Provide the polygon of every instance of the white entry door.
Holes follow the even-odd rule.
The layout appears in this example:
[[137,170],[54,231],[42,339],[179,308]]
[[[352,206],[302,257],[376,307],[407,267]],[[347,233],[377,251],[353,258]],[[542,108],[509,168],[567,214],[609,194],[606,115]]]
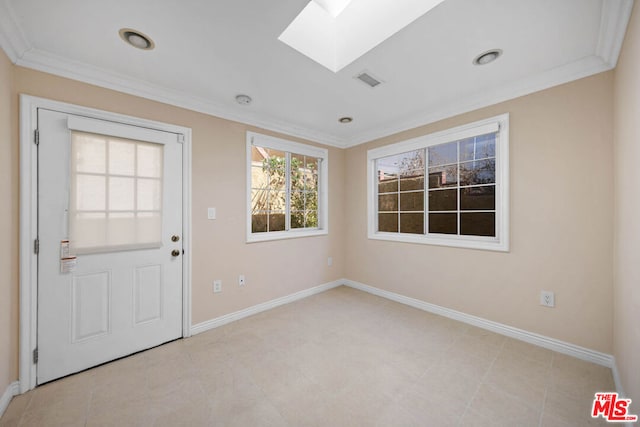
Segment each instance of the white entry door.
[[44,109],[38,109],[39,144],[38,149],[38,345],[37,384],[43,383],[178,338],[182,336],[182,143],[178,134],[78,116]]

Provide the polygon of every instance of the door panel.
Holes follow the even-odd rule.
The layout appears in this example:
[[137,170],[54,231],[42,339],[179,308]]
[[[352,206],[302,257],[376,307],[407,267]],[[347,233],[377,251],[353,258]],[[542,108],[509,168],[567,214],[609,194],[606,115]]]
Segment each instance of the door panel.
[[[171,235],[182,236],[182,146],[176,134],[38,109],[40,141],[38,148],[38,237],[41,245],[38,260],[38,347],[37,384],[43,383],[178,338],[182,335],[182,239],[172,242]],[[77,257],[74,271],[64,272],[61,268],[61,257]],[[75,240],[69,241],[70,253],[64,253],[63,242],[70,239],[70,223]],[[77,135],[86,139],[79,142]]]

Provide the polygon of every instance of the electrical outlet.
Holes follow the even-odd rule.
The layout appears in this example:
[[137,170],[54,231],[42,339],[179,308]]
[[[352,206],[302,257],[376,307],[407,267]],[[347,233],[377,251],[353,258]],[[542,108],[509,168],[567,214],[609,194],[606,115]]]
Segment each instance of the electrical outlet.
[[245,284],[245,277],[244,275],[240,275],[238,280],[239,286],[244,286]]
[[555,299],[554,292],[550,291],[541,291],[540,298],[540,305],[548,307],[554,307],[555,305]]
[[213,291],[214,293],[218,293],[222,291],[222,281],[220,280],[214,280],[213,285]]
[[333,262],[333,261],[332,257],[328,257],[327,260],[327,264],[328,266],[332,266]]

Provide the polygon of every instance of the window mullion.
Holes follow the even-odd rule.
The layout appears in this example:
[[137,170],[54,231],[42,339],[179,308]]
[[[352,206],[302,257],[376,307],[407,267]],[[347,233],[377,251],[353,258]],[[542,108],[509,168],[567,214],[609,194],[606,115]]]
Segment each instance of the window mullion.
[[428,234],[428,220],[429,216],[428,212],[429,208],[429,184],[428,165],[429,161],[428,156],[428,148],[423,148],[424,152],[423,159],[425,159],[423,167],[424,171],[424,184],[423,182],[424,190],[424,198],[423,203],[424,207],[423,234]]
[[[460,162],[460,141],[458,141],[456,145],[457,153],[457,190],[456,188],[457,194],[457,210],[456,214],[457,220],[457,236],[461,235],[461,216],[460,209],[461,203],[460,199],[461,195],[461,180],[460,182],[461,175],[460,171],[461,167]],[[474,155],[475,157],[475,152]]]
[[286,151],[285,156],[285,193],[286,191],[285,198],[285,230],[288,231],[291,229],[290,220],[291,222],[291,193],[292,189],[291,180],[291,153]]

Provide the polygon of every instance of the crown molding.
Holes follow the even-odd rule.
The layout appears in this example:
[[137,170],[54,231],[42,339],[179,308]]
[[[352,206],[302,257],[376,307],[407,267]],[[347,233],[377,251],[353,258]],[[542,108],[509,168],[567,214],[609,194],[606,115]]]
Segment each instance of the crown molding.
[[14,11],[7,0],[0,0],[0,46],[14,65],[23,54],[31,49],[31,45],[22,29],[18,23]]
[[359,135],[347,143],[348,147],[354,146],[412,129],[430,124],[435,122],[533,93],[609,70],[612,68],[599,57],[592,55],[562,66],[502,86],[498,88],[493,88],[452,100],[448,103],[440,104],[437,109],[425,110],[415,114],[390,126],[377,127]]
[[118,73],[113,72],[81,62],[75,61],[37,49],[31,49],[16,61],[16,65],[36,70],[129,94],[198,112],[276,132],[308,140],[322,144],[341,148],[345,148],[345,141],[333,135],[328,134],[282,122],[274,118],[249,112],[245,113],[240,113],[218,103],[191,95],[175,90],[156,85]]
[[297,126],[269,116],[251,111],[241,112],[216,102],[136,79],[83,63],[74,61],[33,48],[18,23],[8,0],[0,0],[0,45],[13,63],[17,65],[156,101],[264,129],[338,148],[348,148],[454,116],[509,100],[595,74],[613,69],[617,63],[633,4],[633,0],[603,0],[599,34],[595,54],[536,75],[504,85],[497,89],[485,90],[439,105],[434,109],[425,110],[396,121],[393,125],[375,127],[350,138],[342,138],[336,135],[301,126]]
[[633,6],[633,0],[603,0],[601,19],[599,34],[596,50],[596,54],[612,68],[615,68],[621,50],[625,35],[627,26],[630,18]]

